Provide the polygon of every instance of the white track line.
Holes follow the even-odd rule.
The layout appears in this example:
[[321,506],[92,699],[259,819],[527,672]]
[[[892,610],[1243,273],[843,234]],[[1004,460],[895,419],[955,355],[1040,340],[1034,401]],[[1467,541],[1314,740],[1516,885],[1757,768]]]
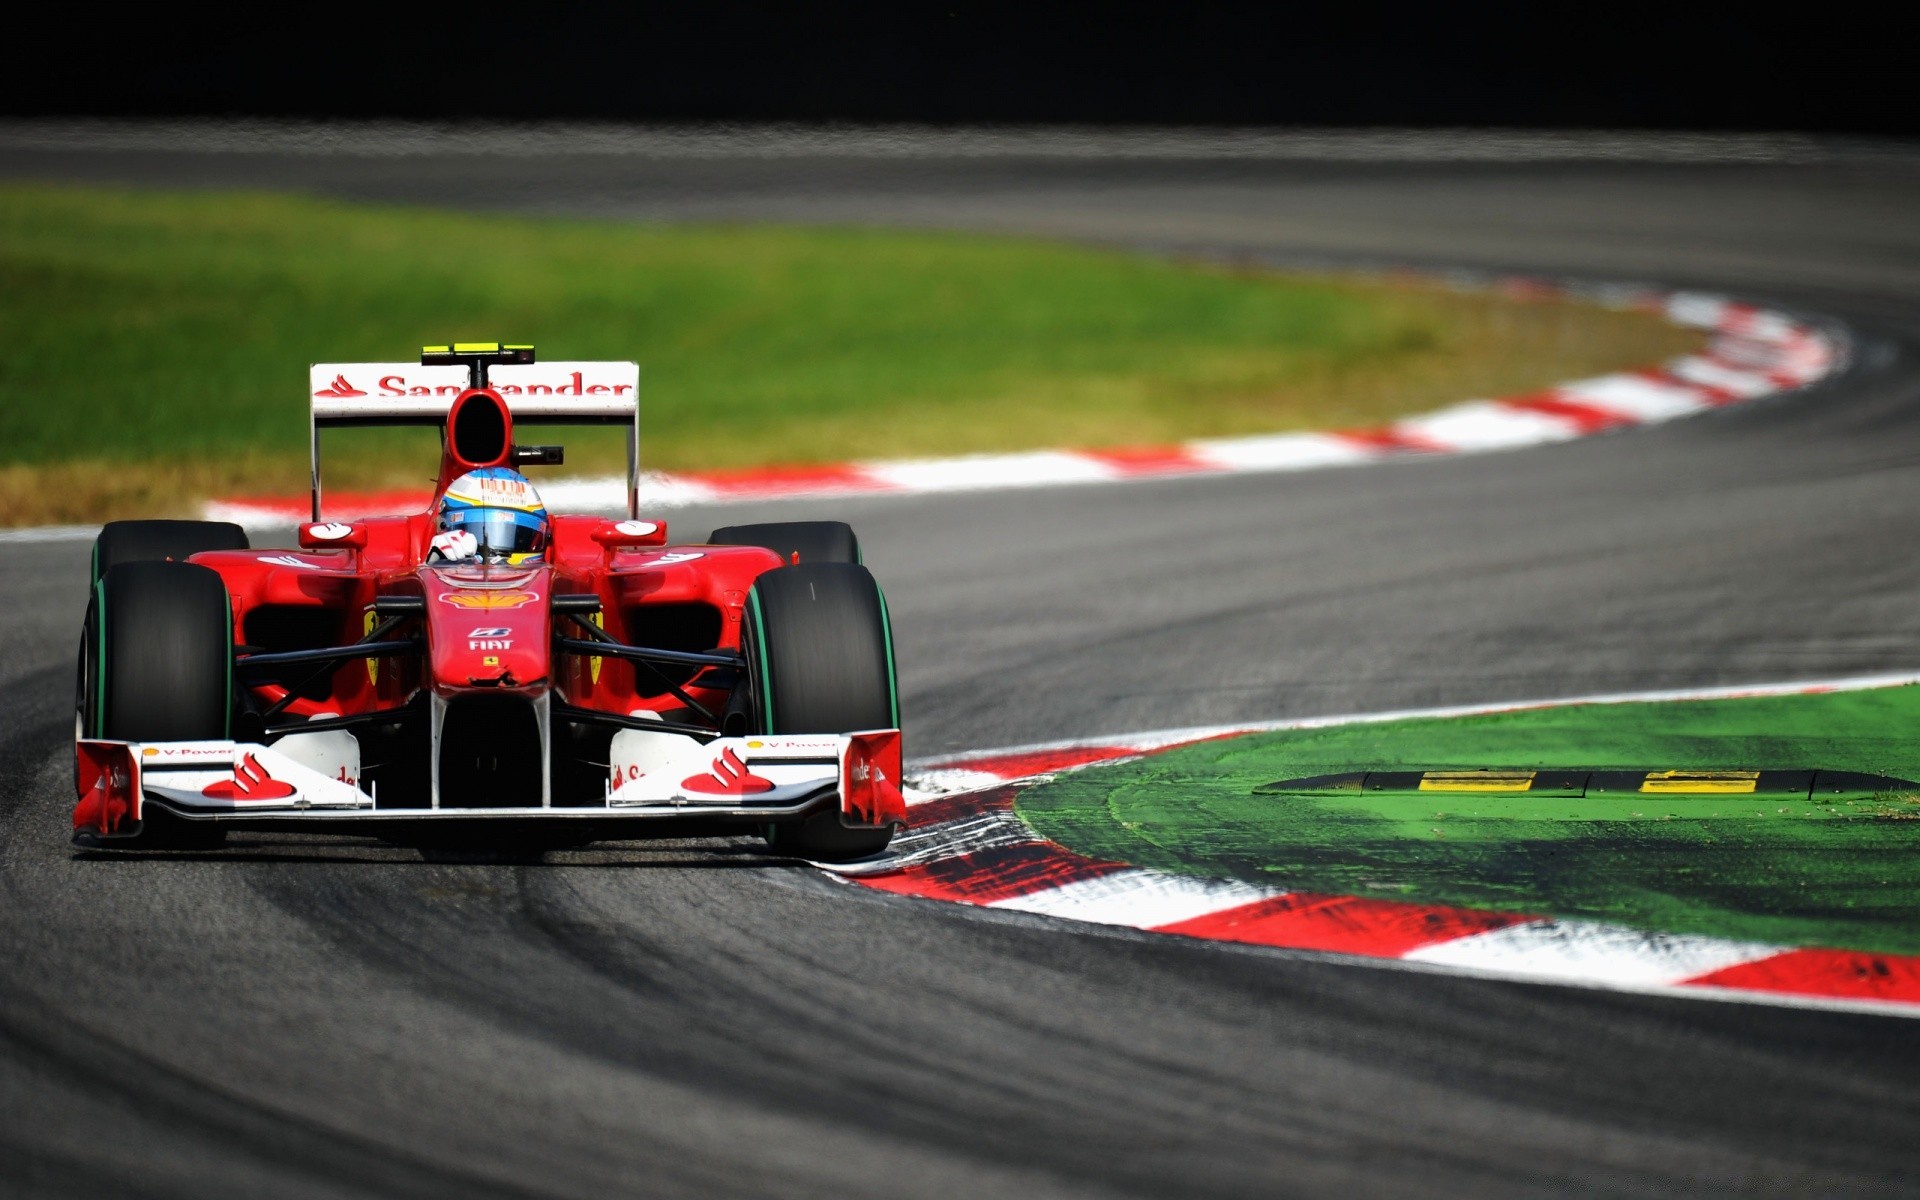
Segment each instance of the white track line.
[[[908,762],[917,782],[963,781],[966,790],[1008,781],[1005,777],[968,766],[975,761],[1095,746],[1129,747],[1136,753],[1206,738],[1260,732],[1429,718],[1445,718],[1588,704],[1613,704],[1758,697],[1863,690],[1920,683],[1920,670],[1811,680],[1599,694],[1429,708],[1379,711],[1090,736],[933,756]],[[963,787],[947,787],[940,790],[957,791]]]

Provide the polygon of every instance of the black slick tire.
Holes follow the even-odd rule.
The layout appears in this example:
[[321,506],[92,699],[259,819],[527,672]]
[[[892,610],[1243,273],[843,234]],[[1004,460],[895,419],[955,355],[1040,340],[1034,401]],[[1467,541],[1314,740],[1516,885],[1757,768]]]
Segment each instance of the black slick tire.
[[[228,737],[232,702],[232,614],[223,579],[209,568],[181,562],[137,561],[113,565],[95,584],[81,646],[77,728],[85,736],[135,742],[216,740]],[[197,848],[219,844],[225,834],[216,826],[148,818],[137,837],[113,839],[112,845],[130,849]]]
[[[762,573],[750,591],[743,623],[743,643],[754,700],[753,729],[770,734],[838,733],[898,727],[899,715],[890,630],[884,597],[869,571],[856,563],[804,562]],[[772,850],[818,861],[844,861],[879,854],[891,840],[893,829],[853,829],[841,824],[838,809],[829,807],[800,821],[769,824],[762,831]]]
[[837,521],[805,521],[750,524],[724,527],[714,530],[706,543],[712,545],[757,546],[772,550],[791,564],[797,552],[799,563],[857,563],[862,562],[858,542],[849,524]]
[[92,580],[98,581],[114,566],[127,562],[166,561],[184,562],[190,555],[204,551],[247,549],[251,546],[245,532],[237,523],[184,520],[127,520],[107,523],[96,538],[93,554]]

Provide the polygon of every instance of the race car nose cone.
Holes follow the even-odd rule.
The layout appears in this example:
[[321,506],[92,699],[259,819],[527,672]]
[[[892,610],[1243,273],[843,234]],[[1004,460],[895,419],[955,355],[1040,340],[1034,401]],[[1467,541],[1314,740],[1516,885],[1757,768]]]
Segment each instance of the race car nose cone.
[[432,687],[444,695],[475,689],[524,691],[543,686],[550,677],[552,649],[550,570],[544,567],[529,571],[466,573],[428,568],[422,570]]

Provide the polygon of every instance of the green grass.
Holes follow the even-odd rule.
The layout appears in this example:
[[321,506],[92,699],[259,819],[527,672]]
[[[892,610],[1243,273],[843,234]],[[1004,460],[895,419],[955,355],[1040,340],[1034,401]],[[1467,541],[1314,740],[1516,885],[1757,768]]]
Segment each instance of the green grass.
[[1456,719],[1427,719],[1278,732],[1198,745],[1128,764],[1065,774],[1021,794],[1018,811],[1043,834],[1084,854],[1177,871],[1253,879],[1312,891],[1605,920],[1645,929],[1920,954],[1920,798],[1899,794],[1807,800],[1762,796],[1625,796],[1557,799],[1510,794],[1315,792],[1256,794],[1253,789],[1275,781],[1351,771],[1431,768],[1828,769],[1920,780],[1920,686],[1832,694],[1680,703],[1580,705]]
[[[301,491],[309,361],[408,359],[422,343],[461,339],[532,341],[549,357],[639,359],[649,466],[692,470],[1069,445],[1128,445],[1200,436],[1371,423],[1472,396],[1506,393],[1685,352],[1699,340],[1648,315],[1452,292],[1245,273],[1045,242],[953,234],[740,225],[670,226],[464,214],[274,195],[141,192],[42,186],[0,186],[0,324],[10,335],[0,371],[0,500],[15,523],[56,501],[83,518],[232,487]],[[431,444],[401,435],[364,435],[329,478],[345,485],[411,480],[431,469]],[[582,444],[575,434],[571,460],[589,469],[615,463],[617,443]]]

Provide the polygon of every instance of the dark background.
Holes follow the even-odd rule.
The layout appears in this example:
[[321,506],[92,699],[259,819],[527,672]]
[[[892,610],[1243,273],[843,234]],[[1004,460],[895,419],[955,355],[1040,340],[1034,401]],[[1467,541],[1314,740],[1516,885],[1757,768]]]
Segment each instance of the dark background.
[[1629,5],[1423,6],[1170,3],[1146,8],[979,4],[834,6],[698,3],[614,5],[535,4],[509,10],[451,4],[428,13],[400,5],[336,4],[119,16],[82,6],[35,10],[7,43],[0,114],[555,119],[664,122],[771,121],[1512,127],[1767,130],[1879,134],[1919,133],[1913,23],[1904,6],[1641,7]]

